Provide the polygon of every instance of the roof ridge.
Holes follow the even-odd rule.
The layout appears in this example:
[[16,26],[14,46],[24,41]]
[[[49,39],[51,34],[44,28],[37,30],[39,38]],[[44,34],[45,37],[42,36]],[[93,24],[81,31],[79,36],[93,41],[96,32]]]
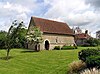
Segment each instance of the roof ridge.
[[67,23],[61,22],[56,21],[42,18],[40,18],[32,16],[31,19],[31,21],[35,21],[34,22],[37,27],[40,27],[40,30],[47,33],[51,33],[64,34],[68,34],[73,35],[73,32],[70,28]]
[[54,22],[67,24],[67,23],[59,21],[53,20],[46,18],[48,19],[44,18],[43,18],[32,16],[32,18],[40,19],[50,21]]

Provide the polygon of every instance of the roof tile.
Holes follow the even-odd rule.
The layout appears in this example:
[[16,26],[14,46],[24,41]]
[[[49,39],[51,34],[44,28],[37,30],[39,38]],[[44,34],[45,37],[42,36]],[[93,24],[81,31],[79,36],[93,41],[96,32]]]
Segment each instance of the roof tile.
[[62,34],[66,34],[73,35],[73,32],[71,28],[70,30],[70,28],[66,23],[60,22],[55,21],[41,18],[33,17],[32,18],[32,19],[37,27],[39,27],[42,32],[47,33],[51,33]]

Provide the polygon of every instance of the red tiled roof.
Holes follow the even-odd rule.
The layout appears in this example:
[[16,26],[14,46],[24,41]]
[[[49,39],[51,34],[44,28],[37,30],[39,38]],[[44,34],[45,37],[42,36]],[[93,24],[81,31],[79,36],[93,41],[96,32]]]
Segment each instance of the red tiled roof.
[[35,26],[39,27],[41,31],[45,33],[49,33],[62,34],[66,34],[73,35],[73,32],[66,23],[54,21],[52,20],[43,19],[41,18],[33,17],[32,16],[31,21],[34,21],[35,25]]
[[76,33],[75,38],[79,39],[90,38],[91,38],[91,36],[87,34],[83,33],[79,34],[77,34]]

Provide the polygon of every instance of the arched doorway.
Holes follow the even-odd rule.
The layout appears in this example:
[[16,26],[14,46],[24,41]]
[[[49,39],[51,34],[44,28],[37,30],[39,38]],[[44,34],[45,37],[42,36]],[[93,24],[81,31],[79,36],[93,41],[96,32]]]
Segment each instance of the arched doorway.
[[35,46],[35,50],[38,51],[40,51],[40,44],[36,44]]
[[45,49],[48,50],[49,50],[49,41],[47,39],[45,42]]

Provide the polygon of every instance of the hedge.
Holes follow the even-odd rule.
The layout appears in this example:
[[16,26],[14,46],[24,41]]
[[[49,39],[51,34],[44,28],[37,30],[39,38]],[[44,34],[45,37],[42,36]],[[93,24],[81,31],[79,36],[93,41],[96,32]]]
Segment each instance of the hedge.
[[64,46],[60,49],[62,50],[73,49],[75,49],[75,47],[73,46]]
[[99,50],[100,51],[99,49],[83,49],[85,50],[81,50],[78,54],[79,61],[80,60],[81,60],[85,62],[87,57],[95,55],[99,55],[100,54]]
[[87,67],[91,68],[95,67],[100,68],[100,55],[96,55],[94,56],[90,56],[86,58],[86,61]]

